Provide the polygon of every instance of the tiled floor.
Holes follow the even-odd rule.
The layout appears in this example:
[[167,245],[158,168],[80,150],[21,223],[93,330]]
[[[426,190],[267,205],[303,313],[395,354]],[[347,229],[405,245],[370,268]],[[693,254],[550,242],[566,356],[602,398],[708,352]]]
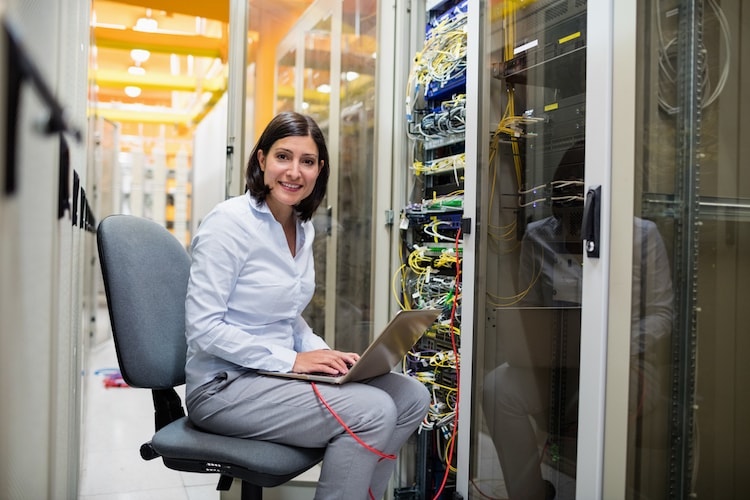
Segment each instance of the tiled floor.
[[[79,491],[79,500],[216,500],[220,497],[215,488],[219,475],[184,473],[167,469],[160,459],[145,461],[140,457],[139,450],[141,444],[148,441],[154,430],[152,401],[149,390],[121,387],[104,387],[105,374],[117,369],[117,364],[113,341],[109,338],[91,349],[86,369],[83,418],[82,449],[83,460]],[[108,317],[105,309],[98,315],[97,322],[101,328],[108,328]]]

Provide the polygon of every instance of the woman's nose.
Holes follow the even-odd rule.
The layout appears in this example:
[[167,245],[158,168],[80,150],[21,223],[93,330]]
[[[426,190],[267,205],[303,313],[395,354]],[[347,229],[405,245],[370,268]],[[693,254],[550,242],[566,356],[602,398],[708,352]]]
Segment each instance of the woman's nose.
[[294,177],[298,177],[301,173],[301,169],[300,165],[298,161],[292,161],[288,172],[290,176]]

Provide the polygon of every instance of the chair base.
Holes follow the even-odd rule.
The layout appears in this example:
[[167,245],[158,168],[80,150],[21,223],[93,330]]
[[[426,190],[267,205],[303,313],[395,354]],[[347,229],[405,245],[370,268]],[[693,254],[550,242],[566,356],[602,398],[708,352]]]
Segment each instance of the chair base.
[[[241,483],[241,500],[262,500],[263,494],[263,487],[243,481]],[[233,479],[231,476],[221,475],[216,489],[219,491],[227,491],[232,487]]]

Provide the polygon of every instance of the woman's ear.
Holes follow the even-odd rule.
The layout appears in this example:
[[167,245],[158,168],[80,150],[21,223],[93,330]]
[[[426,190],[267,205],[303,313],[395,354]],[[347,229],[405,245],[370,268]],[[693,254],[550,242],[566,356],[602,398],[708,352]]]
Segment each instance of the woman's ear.
[[257,152],[257,157],[258,161],[261,171],[265,172],[265,156],[263,151],[259,149]]

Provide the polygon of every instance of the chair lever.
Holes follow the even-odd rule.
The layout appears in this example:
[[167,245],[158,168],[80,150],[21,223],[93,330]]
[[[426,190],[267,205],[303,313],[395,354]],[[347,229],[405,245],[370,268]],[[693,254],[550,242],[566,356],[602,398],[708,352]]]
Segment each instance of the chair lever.
[[160,456],[154,449],[150,441],[149,442],[142,444],[140,448],[140,454],[143,459],[147,461],[152,460]]
[[233,481],[233,478],[230,476],[222,474],[219,479],[216,489],[218,491],[229,491]]

